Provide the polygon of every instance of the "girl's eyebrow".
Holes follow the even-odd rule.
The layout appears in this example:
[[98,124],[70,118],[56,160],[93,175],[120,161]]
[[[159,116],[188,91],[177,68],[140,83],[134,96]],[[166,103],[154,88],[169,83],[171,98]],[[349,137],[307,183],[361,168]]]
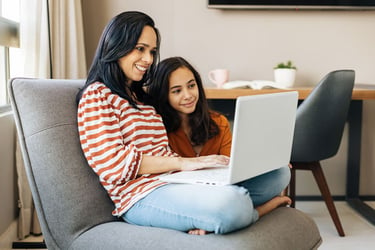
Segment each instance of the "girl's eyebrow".
[[180,88],[182,86],[180,85],[175,85],[170,88],[172,90],[173,89]]
[[[181,86],[181,84],[177,84],[173,86],[169,89],[171,89],[180,88]],[[195,80],[193,77],[192,79],[186,82],[186,84],[188,84],[195,81]]]

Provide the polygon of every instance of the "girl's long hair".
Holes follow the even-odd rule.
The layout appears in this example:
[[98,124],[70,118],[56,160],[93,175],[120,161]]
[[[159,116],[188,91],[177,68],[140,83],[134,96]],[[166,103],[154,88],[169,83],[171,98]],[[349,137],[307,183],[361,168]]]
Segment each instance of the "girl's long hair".
[[190,140],[195,145],[200,145],[204,143],[209,139],[213,137],[219,133],[218,125],[211,119],[211,114],[218,115],[217,113],[210,110],[208,104],[205,94],[201,78],[199,74],[190,63],[181,57],[172,57],[163,60],[158,64],[153,78],[148,87],[148,93],[151,98],[151,103],[162,117],[167,132],[175,132],[181,125],[182,121],[178,113],[169,103],[168,94],[169,96],[169,78],[172,73],[179,68],[185,67],[193,73],[199,92],[199,98],[194,112],[189,115],[189,123],[191,130]]
[[[102,34],[84,87],[78,92],[76,99],[78,104],[85,89],[91,84],[98,81],[104,83],[114,93],[127,100],[133,107],[137,107],[136,103],[128,93],[136,96],[137,100],[142,102],[147,95],[143,89],[143,85],[150,80],[151,74],[154,70],[159,59],[160,35],[151,17],[141,12],[135,11],[123,12],[114,17],[106,26]],[[128,80],[127,77],[119,66],[118,60],[129,53],[134,49],[145,26],[149,26],[153,28],[157,37],[157,52],[154,56],[154,61],[148,70],[140,81],[135,81],[129,86],[126,84]]]

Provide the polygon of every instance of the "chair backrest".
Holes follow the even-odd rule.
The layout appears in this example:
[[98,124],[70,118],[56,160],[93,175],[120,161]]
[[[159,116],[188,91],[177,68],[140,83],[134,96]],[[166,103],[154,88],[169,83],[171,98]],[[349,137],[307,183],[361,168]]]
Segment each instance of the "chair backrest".
[[297,110],[295,130],[292,149],[291,162],[309,162],[318,161],[332,157],[337,153],[341,140],[351,100],[352,93],[354,85],[355,73],[353,70],[338,70],[329,73],[322,79],[309,95],[301,104]]
[[97,176],[88,165],[80,146],[77,124],[77,105],[75,101],[75,97],[79,89],[84,84],[84,80],[48,80],[15,78],[10,81],[9,90],[22,152],[24,158],[26,171],[44,237],[49,249],[67,249],[77,236],[96,225],[102,223],[117,220],[111,214],[114,207],[107,194],[100,184]]

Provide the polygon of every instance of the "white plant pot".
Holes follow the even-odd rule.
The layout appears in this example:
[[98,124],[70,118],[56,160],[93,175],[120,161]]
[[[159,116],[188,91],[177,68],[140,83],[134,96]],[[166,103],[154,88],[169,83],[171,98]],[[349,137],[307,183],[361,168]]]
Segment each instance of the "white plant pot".
[[274,69],[274,80],[280,87],[281,88],[288,88],[292,87],[295,81],[296,74],[296,70],[294,69],[288,69],[283,68],[279,69]]

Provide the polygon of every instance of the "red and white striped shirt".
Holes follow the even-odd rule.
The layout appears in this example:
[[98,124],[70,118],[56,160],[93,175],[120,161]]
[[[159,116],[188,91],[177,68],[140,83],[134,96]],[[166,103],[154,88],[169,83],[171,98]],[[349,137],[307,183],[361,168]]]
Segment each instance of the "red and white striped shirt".
[[78,112],[78,125],[81,144],[84,153],[89,165],[90,165],[99,177],[101,183],[108,193],[115,205],[115,209],[112,214],[116,216],[120,216],[124,213],[135,203],[158,187],[165,184],[155,178],[159,175],[147,175],[137,176],[143,155],[156,156],[178,156],[169,149],[167,134],[161,118],[152,106],[144,105],[138,105],[139,109],[133,108],[128,101],[111,92],[111,90],[102,83],[97,82],[92,84],[85,90],[79,103]]

